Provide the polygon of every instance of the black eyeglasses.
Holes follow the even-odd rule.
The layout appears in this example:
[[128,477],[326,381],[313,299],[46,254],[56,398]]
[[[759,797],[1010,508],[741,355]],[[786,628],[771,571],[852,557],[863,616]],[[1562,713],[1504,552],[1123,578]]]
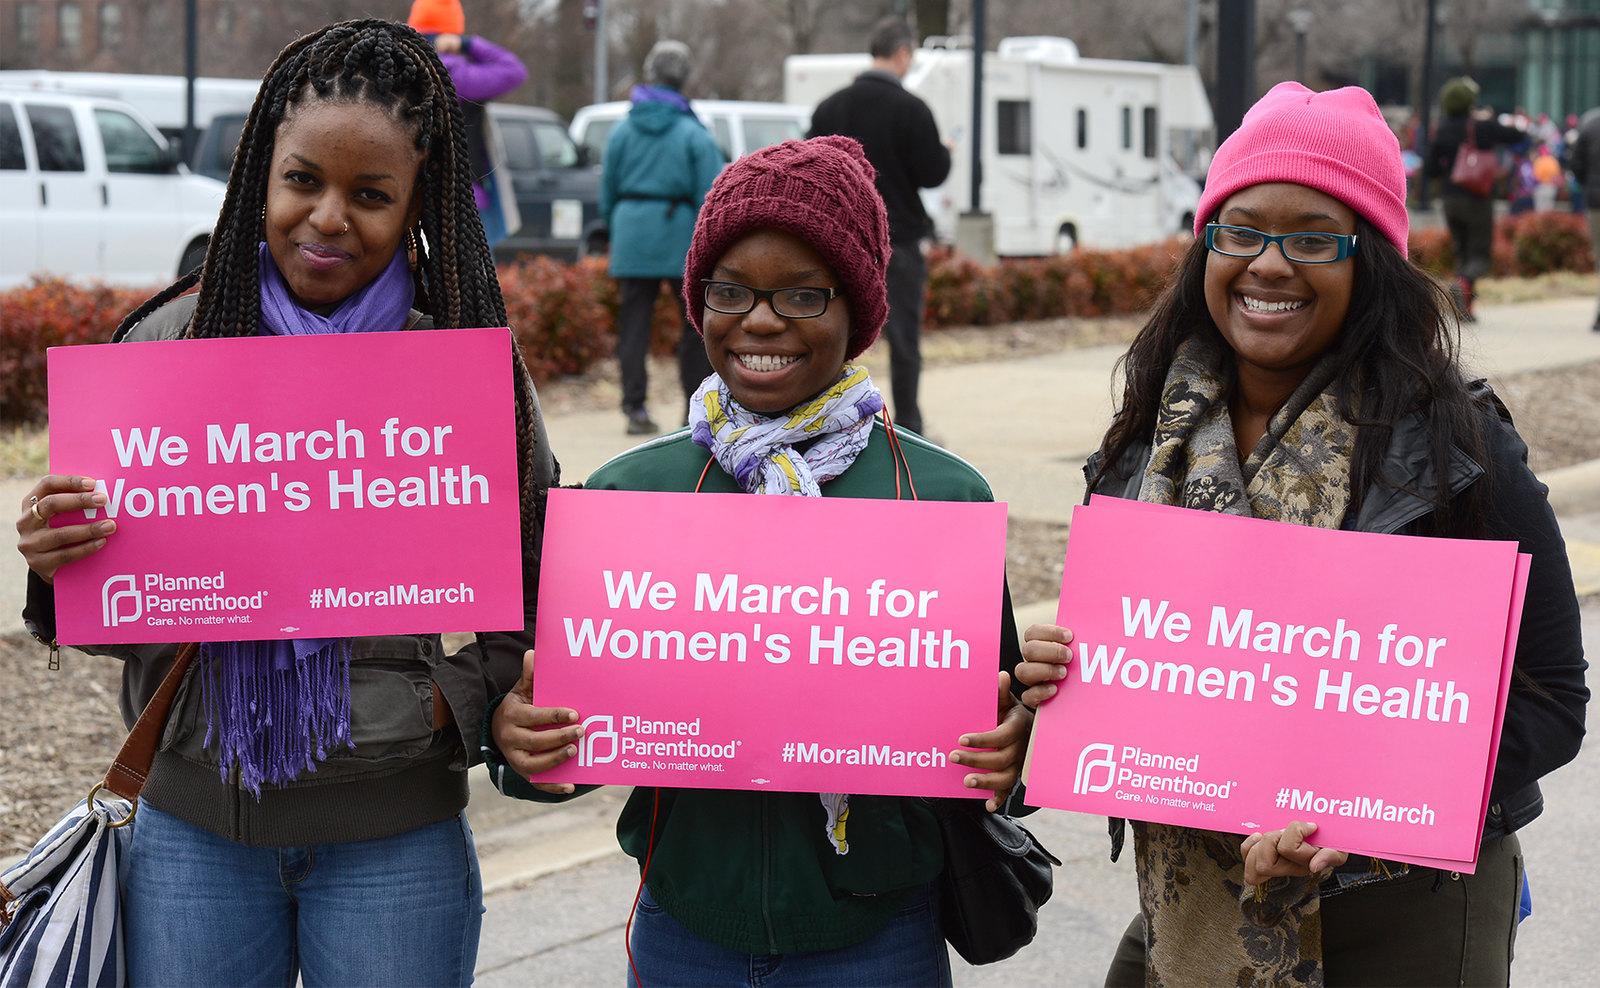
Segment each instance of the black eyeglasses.
[[830,301],[840,294],[833,288],[803,286],[771,290],[760,290],[732,282],[702,279],[705,286],[704,303],[708,309],[724,314],[741,315],[751,312],[759,300],[766,300],[774,312],[781,317],[798,319],[819,317],[826,311]]
[[1319,232],[1306,232],[1272,235],[1252,228],[1212,223],[1205,226],[1205,245],[1211,251],[1231,257],[1253,258],[1262,254],[1270,244],[1277,243],[1284,257],[1293,262],[1303,264],[1325,264],[1344,260],[1357,252],[1357,235]]

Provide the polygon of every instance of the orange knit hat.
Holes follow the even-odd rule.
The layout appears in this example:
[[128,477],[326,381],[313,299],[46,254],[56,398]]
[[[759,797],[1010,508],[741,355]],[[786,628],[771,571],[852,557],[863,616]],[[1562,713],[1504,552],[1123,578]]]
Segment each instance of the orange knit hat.
[[461,34],[465,32],[465,16],[459,0],[413,0],[407,24],[420,33],[427,34]]

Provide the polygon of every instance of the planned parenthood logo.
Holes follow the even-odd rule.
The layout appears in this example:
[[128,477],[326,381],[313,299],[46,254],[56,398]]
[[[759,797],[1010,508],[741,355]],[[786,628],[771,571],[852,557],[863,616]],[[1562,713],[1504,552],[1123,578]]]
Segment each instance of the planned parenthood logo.
[[[1078,759],[1073,788],[1073,793],[1083,795],[1109,791],[1114,784],[1117,765],[1114,746],[1106,743],[1090,743],[1083,748]],[[1097,779],[1095,774],[1102,772],[1104,777]]]
[[142,601],[134,574],[118,574],[107,579],[102,589],[102,610],[103,624],[109,628],[137,622],[142,615]]
[[[619,753],[619,733],[615,728],[613,715],[596,714],[586,718],[582,724],[584,733],[579,740],[578,760],[581,767],[588,767],[599,764],[606,764],[616,760]],[[603,742],[606,747],[602,753],[600,749]]]

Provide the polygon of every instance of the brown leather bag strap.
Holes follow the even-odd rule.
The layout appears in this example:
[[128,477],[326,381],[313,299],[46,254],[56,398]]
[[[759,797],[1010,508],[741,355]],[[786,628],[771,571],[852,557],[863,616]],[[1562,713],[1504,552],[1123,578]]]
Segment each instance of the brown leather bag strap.
[[137,800],[148,775],[177,691],[199,649],[198,642],[180,645],[173,665],[142,712],[117,755],[102,784],[104,789],[131,801]]

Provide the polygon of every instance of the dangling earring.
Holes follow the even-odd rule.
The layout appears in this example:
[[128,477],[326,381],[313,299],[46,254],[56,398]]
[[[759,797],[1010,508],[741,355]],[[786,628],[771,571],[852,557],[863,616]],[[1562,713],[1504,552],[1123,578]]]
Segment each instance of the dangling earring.
[[408,263],[411,270],[415,271],[418,265],[419,241],[418,235],[415,229],[409,229],[406,234],[406,246]]

